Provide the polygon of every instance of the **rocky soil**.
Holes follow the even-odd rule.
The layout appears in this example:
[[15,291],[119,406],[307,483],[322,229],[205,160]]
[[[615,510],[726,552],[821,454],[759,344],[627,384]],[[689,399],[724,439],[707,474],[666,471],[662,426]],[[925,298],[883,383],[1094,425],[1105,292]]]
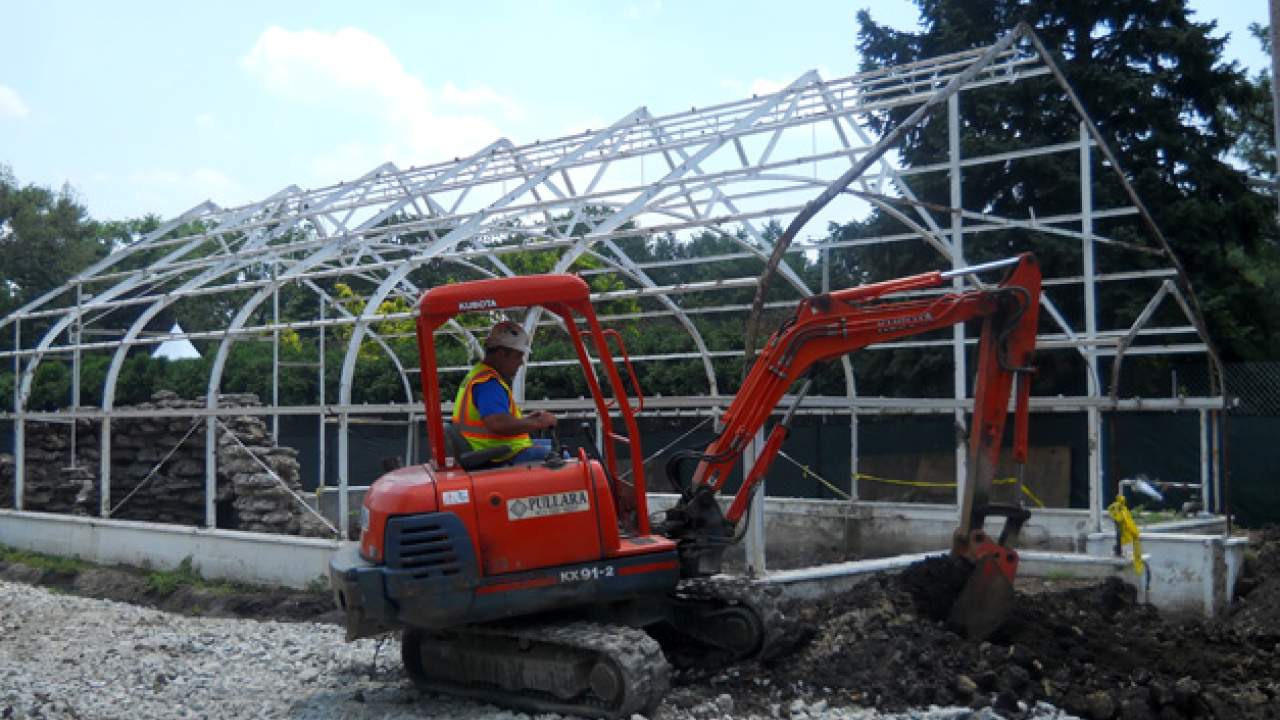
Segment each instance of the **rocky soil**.
[[1049,703],[1079,717],[1093,719],[1280,718],[1280,530],[1272,529],[1257,537],[1234,613],[1211,624],[1166,622],[1152,607],[1136,603],[1134,588],[1115,579],[1093,586],[1019,596],[1012,619],[987,642],[978,644],[961,639],[937,619],[936,588],[924,579],[937,569],[918,564],[900,576],[874,580],[824,604],[794,608],[796,625],[807,635],[796,652],[762,667],[741,666],[708,676],[691,673],[686,684],[709,682],[738,699],[739,708],[764,714],[795,699],[823,700],[830,704],[898,709],[934,704],[992,708],[1009,719],[1034,715],[1038,704]]
[[[792,607],[794,649],[769,663],[682,669],[656,720],[719,720],[723,718],[1036,718],[1041,720],[1077,718],[1276,718],[1280,710],[1280,530],[1260,534],[1241,586],[1244,593],[1234,614],[1214,624],[1172,623],[1136,601],[1133,589],[1119,582],[1020,593],[1014,619],[988,642],[976,644],[961,639],[929,615],[930,585],[920,579],[934,569],[926,567],[863,584],[840,598]],[[0,563],[0,717],[82,718],[267,717],[330,718],[528,718],[478,703],[416,693],[402,673],[395,642],[344,643],[325,594],[218,588],[181,588],[161,597],[138,574],[100,568],[65,574]],[[186,615],[70,594],[117,598],[179,611]]]

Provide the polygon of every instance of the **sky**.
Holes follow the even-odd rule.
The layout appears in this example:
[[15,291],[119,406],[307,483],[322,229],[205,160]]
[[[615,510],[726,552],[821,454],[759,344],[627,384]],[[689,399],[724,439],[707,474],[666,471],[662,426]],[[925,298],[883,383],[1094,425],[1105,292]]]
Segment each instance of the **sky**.
[[[96,220],[116,220],[150,214],[172,217],[209,199],[226,208],[260,200],[289,185],[312,188],[355,178],[389,160],[403,169],[468,154],[502,136],[518,144],[605,126],[643,105],[657,116],[777,89],[812,68],[828,80],[857,72],[855,13],[866,7],[877,22],[913,30],[918,12],[909,0],[802,1],[756,0],[561,0],[372,2],[280,1],[196,3],[0,0],[0,165],[7,165],[19,183],[71,189]],[[1228,55],[1256,73],[1269,62],[1247,30],[1249,22],[1267,23],[1267,0],[1191,1],[1197,21],[1217,20],[1219,36],[1231,33]]]

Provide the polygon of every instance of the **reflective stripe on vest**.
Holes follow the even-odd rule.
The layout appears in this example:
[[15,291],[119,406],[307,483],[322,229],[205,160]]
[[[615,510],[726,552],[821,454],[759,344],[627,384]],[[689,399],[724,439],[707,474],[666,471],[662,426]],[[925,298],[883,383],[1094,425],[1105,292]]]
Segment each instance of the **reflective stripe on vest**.
[[473,397],[473,390],[475,386],[493,379],[497,379],[508,396],[508,413],[513,417],[518,419],[522,417],[509,386],[495,370],[482,362],[475,365],[463,380],[456,394],[451,421],[468,443],[473,450],[482,450],[491,447],[505,445],[511,447],[511,453],[498,459],[499,462],[505,461],[534,444],[528,432],[514,435],[499,435],[491,433],[484,424]]

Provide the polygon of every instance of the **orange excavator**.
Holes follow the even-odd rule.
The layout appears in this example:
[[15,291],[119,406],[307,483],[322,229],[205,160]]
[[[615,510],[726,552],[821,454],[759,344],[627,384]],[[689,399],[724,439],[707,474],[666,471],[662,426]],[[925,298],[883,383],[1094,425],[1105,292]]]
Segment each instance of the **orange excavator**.
[[[970,637],[986,637],[1009,612],[1018,558],[1011,546],[1027,516],[1026,509],[989,502],[1011,397],[1014,407],[1013,455],[1018,464],[1026,461],[1029,385],[1042,278],[1034,256],[1027,255],[946,272],[931,272],[809,297],[771,336],[723,416],[723,431],[704,449],[679,451],[667,467],[669,478],[681,491],[675,506],[650,519],[644,457],[637,419],[644,401],[620,334],[601,327],[591,307],[587,283],[573,275],[543,275],[482,280],[433,288],[421,296],[417,326],[430,457],[426,463],[390,471],[370,487],[362,504],[360,542],[336,553],[330,564],[331,583],[351,640],[399,629],[406,672],[423,689],[470,696],[527,710],[619,719],[653,710],[668,689],[670,668],[658,639],[704,649],[716,661],[768,656],[779,645],[783,621],[771,587],[721,574],[724,551],[743,537],[748,506],[789,431],[791,421],[820,367],[867,346],[979,319],[981,323],[967,478],[951,555],[972,569],[952,609],[951,623]],[[503,448],[474,451],[443,419],[434,336],[439,327],[460,313],[536,307],[559,316],[575,350],[602,429],[602,438],[536,463],[494,465]],[[772,428],[758,458],[726,508],[719,495],[748,446],[793,386],[791,406]],[[1007,271],[1000,284],[944,293],[922,293],[956,277],[1000,269]],[[1005,516],[1004,530],[996,541],[983,531],[988,516]],[[689,479],[681,471],[688,462],[697,462]],[[624,454],[629,460],[629,478],[621,471]]]

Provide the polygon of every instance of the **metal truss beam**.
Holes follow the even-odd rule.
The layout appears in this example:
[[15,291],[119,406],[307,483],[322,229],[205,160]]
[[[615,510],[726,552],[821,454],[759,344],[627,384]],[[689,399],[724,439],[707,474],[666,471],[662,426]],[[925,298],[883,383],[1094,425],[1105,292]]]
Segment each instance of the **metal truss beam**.
[[[355,402],[354,378],[367,340],[378,346],[399,374],[407,402],[418,370],[396,355],[393,324],[413,315],[384,312],[384,300],[419,296],[419,268],[446,261],[467,277],[513,275],[517,256],[539,256],[539,266],[607,278],[624,289],[595,293],[595,303],[633,299],[639,310],[610,317],[616,322],[666,318],[687,337],[686,350],[635,357],[638,362],[699,361],[708,381],[706,397],[650,399],[656,413],[716,413],[724,402],[714,360],[741,355],[743,348],[719,346],[701,333],[695,318],[746,316],[740,293],[758,287],[742,263],[762,267],[774,258],[779,227],[804,226],[818,192],[832,193],[832,211],[818,220],[844,222],[874,206],[902,228],[880,236],[837,240],[820,228],[784,251],[821,264],[822,282],[780,263],[787,299],[762,305],[782,310],[801,298],[827,291],[832,263],[856,264],[860,249],[924,243],[944,266],[962,264],[968,252],[990,253],[992,238],[1036,237],[1080,258],[1067,274],[1046,279],[1041,349],[1083,357],[1089,390],[1085,399],[1035,398],[1037,411],[1087,412],[1094,439],[1102,410],[1223,408],[1217,359],[1185,275],[1115,156],[1035,33],[1020,26],[997,44],[832,80],[810,71],[774,93],[662,115],[638,108],[605,128],[519,145],[500,138],[469,156],[403,170],[387,162],[351,181],[309,190],[290,186],[260,201],[229,209],[203,202],[78,274],[72,281],[2,318],[0,358],[12,361],[17,378],[13,419],[20,488],[25,421],[89,417],[103,421],[103,503],[108,502],[110,420],[136,416],[115,406],[115,388],[129,354],[164,340],[158,318],[191,304],[235,300],[226,321],[187,329],[183,337],[216,344],[203,408],[197,415],[247,412],[217,406],[225,368],[235,341],[258,340],[273,343],[272,396],[280,383],[280,334],[348,328],[335,403],[281,406],[276,399],[255,414],[333,416],[343,431],[352,417],[383,411],[413,418],[413,403],[365,406]],[[968,96],[1036,79],[1050,78],[1079,113],[1079,133],[1015,151],[960,157],[961,117]],[[1071,154],[1079,154],[1080,208],[1050,217],[1004,217],[988,212],[986,199],[966,192],[963,175],[975,168]],[[871,350],[952,350],[958,389],[956,398],[859,398],[852,365],[845,361],[846,396],[811,400],[805,412],[844,413],[965,413],[963,354],[973,341],[959,332],[949,339],[902,341]],[[1150,400],[1126,396],[1117,370],[1124,358],[1202,356],[1214,369],[1215,383],[1205,397]],[[103,396],[83,399],[75,383],[77,409],[53,413],[28,409],[36,372],[43,362],[69,363],[76,379],[86,353],[111,354]],[[889,150],[914,121],[947,123],[956,151],[929,164],[901,168]],[[628,241],[705,234],[729,240],[730,249],[715,255],[653,262],[627,255]],[[1128,203],[1114,208],[1094,205],[1096,154],[1122,184]],[[315,297],[320,317],[281,316],[280,297],[287,285],[301,288]],[[1149,292],[1146,309],[1135,317],[1103,311],[1115,287]],[[362,311],[346,310],[326,289],[334,281],[360,281]],[[948,205],[924,203],[916,185],[946,175],[953,191]],[[871,135],[867,120],[893,110],[910,119],[881,138]],[[713,282],[673,283],[672,274],[695,265],[711,270]],[[1092,255],[1099,245],[1133,265],[1109,259],[1107,273],[1099,272]],[[479,347],[472,331],[456,324],[444,329],[473,351]],[[347,435],[340,431],[337,460],[341,482],[347,482]],[[567,358],[538,357],[528,371],[561,365]],[[1089,458],[1095,488],[1101,487],[1101,455]],[[529,329],[550,323],[534,311],[522,318]],[[551,406],[575,411],[574,399],[551,399]],[[210,478],[216,473],[212,451],[206,459]],[[716,302],[716,292],[740,296]],[[211,491],[206,522],[213,524]],[[1098,367],[1109,361],[1109,379]]]

